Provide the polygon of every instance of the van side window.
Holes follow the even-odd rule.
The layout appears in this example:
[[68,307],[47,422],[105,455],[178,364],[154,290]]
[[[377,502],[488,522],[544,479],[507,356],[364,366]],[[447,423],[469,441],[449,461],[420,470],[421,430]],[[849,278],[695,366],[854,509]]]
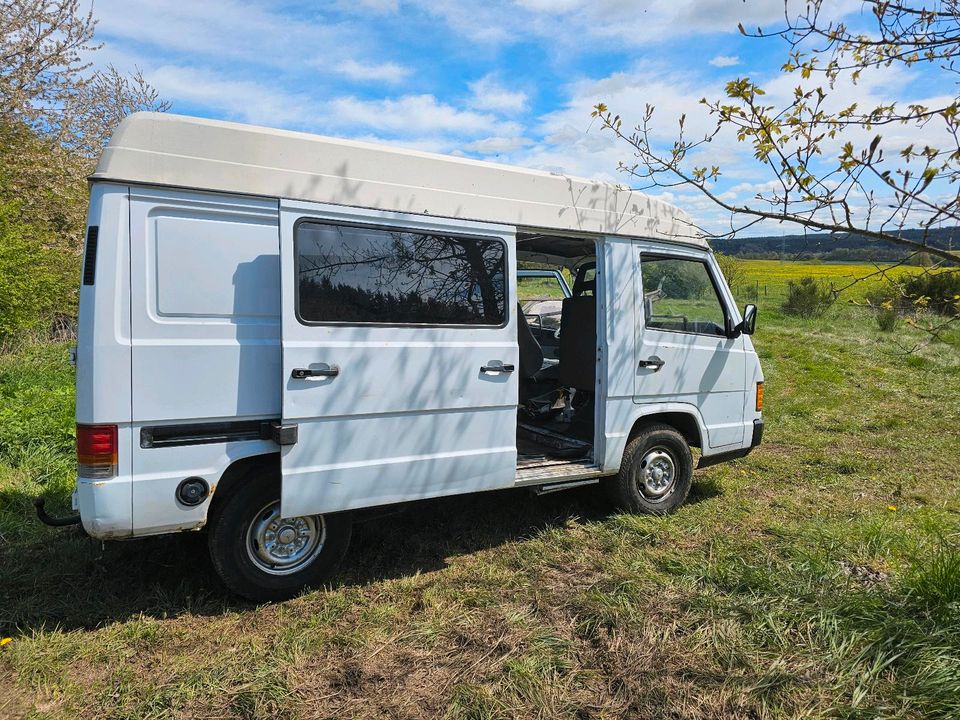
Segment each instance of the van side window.
[[641,272],[643,288],[645,327],[669,331],[725,336],[725,316],[723,306],[706,264],[697,260],[663,257],[644,254],[641,258]]
[[298,224],[294,232],[297,270],[297,314],[302,323],[353,323],[502,326],[506,321],[506,246],[501,240],[305,221]]

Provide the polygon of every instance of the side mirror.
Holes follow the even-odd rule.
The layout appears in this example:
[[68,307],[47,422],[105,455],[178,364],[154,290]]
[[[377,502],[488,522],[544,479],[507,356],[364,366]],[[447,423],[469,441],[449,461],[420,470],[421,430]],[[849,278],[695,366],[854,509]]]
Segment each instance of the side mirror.
[[737,329],[742,333],[748,335],[753,335],[756,327],[757,312],[757,308],[755,304],[747,304],[744,309],[743,318]]

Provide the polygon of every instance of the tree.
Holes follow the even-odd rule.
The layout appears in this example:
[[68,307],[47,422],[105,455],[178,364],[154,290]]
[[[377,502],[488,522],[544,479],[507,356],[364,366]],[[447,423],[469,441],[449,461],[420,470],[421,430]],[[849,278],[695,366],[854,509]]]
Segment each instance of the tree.
[[743,281],[744,269],[741,260],[733,255],[717,252],[715,255],[717,262],[728,284],[732,289]]
[[134,112],[143,111],[165,112],[171,108],[170,103],[161,99],[158,92],[144,78],[138,67],[129,75],[125,75],[111,65],[104,70],[95,73],[77,87],[67,103],[62,122],[61,141],[74,152],[91,161],[96,159],[114,131],[123,119]]
[[[138,110],[165,110],[169,108],[138,71],[128,77],[113,67],[95,71],[89,59],[100,46],[93,41],[96,22],[91,11],[82,10],[79,0],[0,0],[0,203],[4,252],[0,254],[0,274],[6,277],[0,300],[0,336],[31,326],[42,326],[55,312],[71,313],[75,302],[74,279],[77,274],[85,222],[87,190],[86,181],[103,146],[123,117]],[[19,282],[33,279],[37,284],[37,296],[27,303]],[[57,292],[47,293],[52,278],[57,281]],[[36,271],[24,276],[23,267],[32,267]]]
[[91,67],[83,55],[98,48],[92,41],[95,25],[91,9],[85,13],[81,11],[79,0],[62,0],[51,2],[44,0],[0,0],[0,116],[7,122],[21,122],[47,130],[58,128],[64,107],[79,86],[88,81],[84,73]]
[[[770,31],[739,29],[745,36],[785,40],[788,54],[781,71],[798,79],[791,97],[783,103],[770,102],[764,88],[746,76],[727,83],[723,100],[700,100],[716,123],[703,137],[690,138],[682,116],[675,141],[668,147],[658,147],[652,134],[655,107],[648,104],[638,125],[625,130],[623,118],[601,102],[594,107],[593,117],[630,146],[636,159],[619,165],[642,189],[692,187],[731,215],[730,231],[712,235],[729,237],[761,221],[788,222],[821,231],[858,233],[874,240],[898,244],[913,253],[924,252],[942,261],[955,261],[958,256],[927,241],[930,228],[960,223],[960,99],[957,94],[960,51],[960,0],[862,0],[863,13],[855,26],[827,17],[833,6],[821,0],[785,1],[783,26]],[[844,100],[844,89],[863,81],[864,74],[891,67],[920,69],[947,91],[930,105],[884,101],[870,108]],[[710,143],[731,132],[738,143],[750,143],[756,163],[770,183],[758,182],[758,190],[750,200],[731,199],[717,188],[724,170],[710,161]],[[884,140],[884,134],[907,128],[917,138],[934,136],[944,141],[935,145],[920,140],[896,146]],[[910,224],[925,230],[919,238],[903,238],[899,232]]]

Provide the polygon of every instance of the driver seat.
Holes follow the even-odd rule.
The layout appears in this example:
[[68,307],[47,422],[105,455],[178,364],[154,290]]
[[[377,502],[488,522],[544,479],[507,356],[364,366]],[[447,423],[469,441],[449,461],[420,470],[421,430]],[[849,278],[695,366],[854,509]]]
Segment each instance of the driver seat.
[[559,349],[559,379],[563,385],[581,390],[592,392],[596,390],[597,339],[596,304],[596,273],[593,279],[586,280],[587,271],[596,269],[596,262],[583,264],[579,269],[574,284],[572,297],[566,298],[562,301],[560,342]]

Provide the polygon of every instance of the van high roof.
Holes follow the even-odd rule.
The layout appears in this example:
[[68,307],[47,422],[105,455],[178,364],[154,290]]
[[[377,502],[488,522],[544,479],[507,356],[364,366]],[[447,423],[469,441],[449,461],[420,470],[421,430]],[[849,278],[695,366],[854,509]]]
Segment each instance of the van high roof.
[[122,121],[102,155],[92,179],[293,199],[512,225],[527,231],[572,232],[634,236],[707,247],[687,214],[672,205],[621,186],[518,167],[302,133],[164,113],[135,113]]

